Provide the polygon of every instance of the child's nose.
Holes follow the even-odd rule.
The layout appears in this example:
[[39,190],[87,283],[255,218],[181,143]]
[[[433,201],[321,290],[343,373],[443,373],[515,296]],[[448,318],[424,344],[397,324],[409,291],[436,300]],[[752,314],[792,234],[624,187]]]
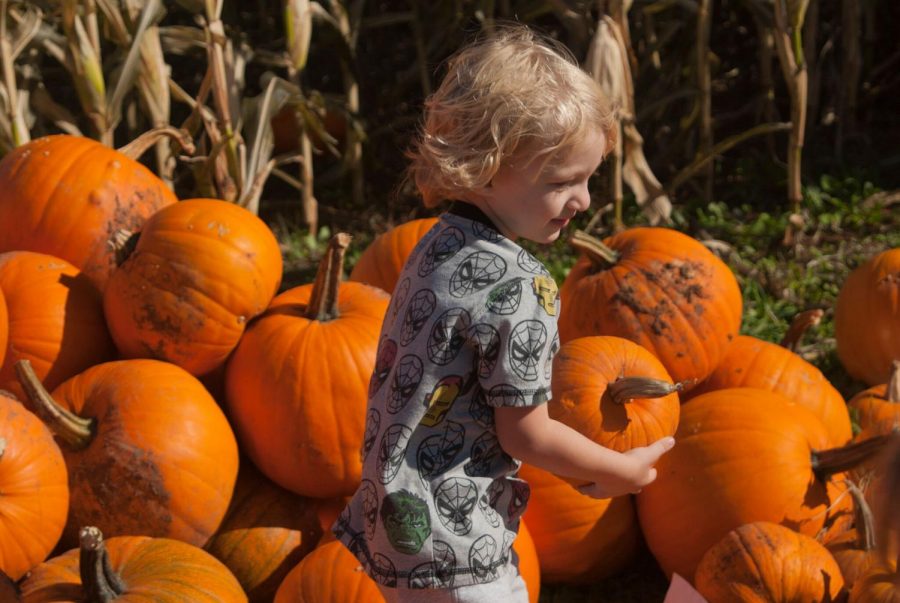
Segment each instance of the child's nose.
[[573,196],[573,200],[570,204],[576,211],[581,212],[586,211],[590,206],[590,194],[586,183],[577,187]]

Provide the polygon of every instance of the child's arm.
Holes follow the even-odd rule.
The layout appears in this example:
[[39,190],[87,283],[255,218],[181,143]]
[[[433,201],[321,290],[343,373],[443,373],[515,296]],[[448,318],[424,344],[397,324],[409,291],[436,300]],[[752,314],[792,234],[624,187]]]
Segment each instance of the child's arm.
[[674,439],[670,437],[663,438],[648,446],[636,448],[624,453],[620,453],[595,443],[575,430],[549,417],[546,403],[529,407],[495,407],[496,431],[502,448],[513,457],[556,474],[583,480],[590,483],[578,489],[584,493],[597,498],[607,498],[635,492],[655,480],[656,471],[653,467],[660,456],[673,447]]

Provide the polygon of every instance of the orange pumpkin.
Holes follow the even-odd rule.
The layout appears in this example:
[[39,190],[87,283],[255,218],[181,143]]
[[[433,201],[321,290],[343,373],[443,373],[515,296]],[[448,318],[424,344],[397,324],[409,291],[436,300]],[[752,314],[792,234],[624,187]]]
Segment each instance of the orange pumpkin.
[[872,565],[858,578],[850,593],[849,603],[900,603],[900,561],[895,557]]
[[39,378],[50,390],[65,380],[93,365],[114,359],[116,351],[105,322],[100,294],[83,273],[68,262],[45,254],[24,251],[0,253],[0,287],[4,292],[9,314],[9,330],[8,349],[5,362],[0,363],[0,387],[24,400],[24,393],[17,381],[14,364],[21,359],[28,359]]
[[177,198],[158,177],[128,154],[114,150],[88,138],[66,135],[54,135],[36,139],[13,150],[0,160],[0,252],[26,250],[49,254],[66,260],[81,270],[102,291],[110,274],[116,266],[115,235],[119,230],[138,231],[148,217],[159,209],[177,202]]
[[73,549],[38,566],[21,584],[22,603],[101,601],[115,601],[119,603],[135,603],[145,601],[157,603],[245,603],[247,599],[237,580],[222,563],[198,547],[177,540],[142,536],[120,536],[104,541],[100,530],[91,526],[80,530],[80,549]]
[[893,248],[879,253],[852,271],[843,284],[836,301],[834,322],[836,344],[838,357],[849,374],[871,386],[888,382],[892,361],[900,358],[900,248]]
[[334,540],[320,546],[306,557],[288,573],[276,592],[274,603],[355,603],[359,602],[374,603],[384,602],[384,598],[375,582],[362,570],[358,561],[341,542]]
[[265,223],[246,209],[229,202],[211,199],[190,199],[162,209],[148,219],[132,252],[110,278],[104,296],[104,310],[114,341],[123,355],[129,358],[154,358],[175,363],[197,377],[209,373],[223,364],[242,336],[247,322],[266,308],[280,285],[283,267],[281,254],[277,239]]
[[421,238],[439,220],[435,218],[423,218],[409,221],[394,227],[376,237],[360,256],[350,273],[349,280],[368,284],[392,293],[401,272],[411,252]]
[[824,602],[836,600],[844,585],[840,569],[828,550],[812,538],[775,523],[761,521],[742,525],[732,530],[706,552],[698,564],[695,580],[696,588],[709,603],[756,603],[797,601]]
[[813,537],[851,502],[847,497],[839,497],[839,480],[831,477],[856,465],[875,453],[885,442],[878,439],[834,449],[823,424],[812,412],[773,392],[751,388],[732,388],[702,394],[683,405],[674,448],[657,463],[658,478],[637,495],[639,521],[650,549],[664,571],[670,576],[674,571],[687,578],[691,578],[703,553],[732,529],[756,521],[779,523]]
[[900,359],[893,362],[888,383],[873,386],[857,394],[848,402],[848,406],[857,413],[857,421],[862,430],[872,430],[882,433],[888,433],[895,429],[900,429]]
[[2,289],[0,289],[0,367],[4,366],[3,365],[7,348],[8,332],[9,328],[8,319],[8,312],[7,307]]
[[529,597],[529,603],[537,603],[540,592],[540,565],[536,547],[524,520],[519,523],[518,535],[513,543],[513,549],[518,557],[518,570],[526,584]]
[[875,546],[874,520],[868,504],[862,492],[854,483],[850,482],[849,491],[853,498],[854,506],[853,523],[852,528],[848,526],[836,534],[830,530],[825,533],[820,540],[833,556],[839,567],[846,587],[851,588],[861,574],[876,561]]
[[349,241],[349,235],[336,235],[322,261],[314,284],[296,287],[278,295],[264,314],[252,323],[228,363],[226,371],[226,407],[244,451],[259,469],[277,484],[301,495],[324,498],[353,494],[360,482],[362,467],[359,453],[363,440],[369,379],[374,368],[378,338],[389,298],[382,290],[359,283],[340,282],[344,251]]
[[573,428],[602,446],[622,452],[651,443],[663,437],[672,436],[676,431],[680,409],[679,397],[669,375],[660,362],[646,349],[626,339],[608,336],[589,336],[575,339],[563,344],[553,360],[552,397],[547,408],[551,417]]
[[816,367],[785,347],[750,336],[741,335],[737,337],[727,351],[723,359],[709,377],[692,391],[692,395],[720,389],[736,387],[750,387],[768,390],[781,394],[792,401],[809,409],[821,419],[825,425],[833,445],[837,446],[848,442],[852,436],[852,428],[847,405],[842,396]]
[[247,459],[242,459],[233,497],[220,527],[204,548],[227,566],[239,581],[250,602],[269,603],[279,585],[289,571],[307,554],[315,548],[322,534],[314,502],[280,488],[265,477]]
[[548,583],[591,583],[614,575],[625,569],[636,557],[641,538],[632,499],[628,496],[606,499],[596,499],[583,495],[562,479],[524,462],[518,475],[531,486],[531,495],[523,517],[537,552],[542,580]]
[[63,546],[76,546],[80,526],[96,525],[109,535],[143,535],[175,538],[201,547],[218,528],[231,498],[238,469],[237,444],[224,414],[198,380],[176,365],[154,360],[127,360],[104,363],[90,368],[57,387],[50,396],[28,368],[27,360],[17,364],[22,382],[36,411],[49,425],[59,439],[68,470],[71,498],[68,518],[62,539]]
[[589,335],[611,335],[628,339],[648,349],[659,359],[676,382],[685,382],[685,390],[707,377],[721,360],[740,327],[742,307],[741,294],[735,277],[729,267],[698,241],[677,231],[664,228],[633,228],[614,235],[601,242],[577,232],[572,243],[583,252],[564,281],[560,293],[562,304],[559,327],[562,342]]
[[69,503],[69,492],[66,468],[62,454],[49,429],[34,415],[16,400],[0,395],[0,570],[15,581],[45,559],[55,546],[63,530]]

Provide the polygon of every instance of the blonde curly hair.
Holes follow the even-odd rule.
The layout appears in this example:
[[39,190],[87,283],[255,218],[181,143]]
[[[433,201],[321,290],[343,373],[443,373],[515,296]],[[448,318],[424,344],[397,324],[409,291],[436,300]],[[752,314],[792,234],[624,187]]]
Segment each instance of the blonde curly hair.
[[513,157],[527,162],[539,158],[545,166],[597,128],[605,135],[608,153],[615,144],[617,115],[597,83],[579,67],[567,48],[554,40],[540,36],[525,26],[503,26],[492,34],[465,46],[448,60],[448,71],[439,88],[425,100],[424,119],[417,138],[406,155],[410,160],[408,174],[419,190],[427,207],[434,207],[444,200],[464,197],[487,186],[501,166]]

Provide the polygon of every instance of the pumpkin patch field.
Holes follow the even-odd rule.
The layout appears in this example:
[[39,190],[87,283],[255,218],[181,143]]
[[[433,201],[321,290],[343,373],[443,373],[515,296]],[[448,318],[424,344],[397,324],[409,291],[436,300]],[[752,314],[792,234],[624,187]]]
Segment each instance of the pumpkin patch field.
[[[773,2],[523,0],[446,2],[308,0],[0,0],[0,603],[91,602],[380,603],[384,597],[360,560],[331,533],[349,498],[362,486],[365,454],[392,463],[393,448],[373,432],[368,398],[385,382],[407,400],[432,401],[381,330],[416,293],[398,275],[449,205],[427,208],[405,167],[423,113],[453,51],[472,38],[518,22],[558,41],[614,102],[617,142],[587,183],[592,203],[545,246],[519,239],[547,291],[558,284],[558,338],[551,339],[549,417],[621,454],[673,435],[676,445],[657,462],[655,480],[632,494],[597,500],[580,492],[581,481],[524,462],[517,475],[531,490],[515,539],[507,532],[531,603],[848,603],[900,603],[900,118],[896,111],[898,2]],[[434,450],[445,466],[457,461],[447,429]],[[504,455],[497,438],[467,455]],[[384,511],[368,503],[365,514],[384,523]],[[474,499],[455,513],[484,512]],[[440,577],[442,559],[422,570]],[[475,328],[461,338],[482,346]]]

